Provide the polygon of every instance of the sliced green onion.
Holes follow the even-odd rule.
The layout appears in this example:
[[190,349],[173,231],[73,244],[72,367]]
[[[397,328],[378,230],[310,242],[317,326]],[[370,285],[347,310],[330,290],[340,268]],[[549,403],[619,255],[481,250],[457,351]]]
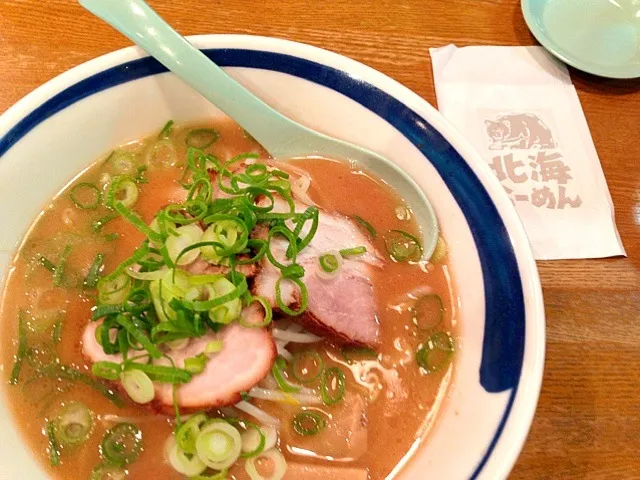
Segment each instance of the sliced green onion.
[[418,238],[413,235],[401,230],[390,230],[385,236],[384,240],[387,251],[390,256],[394,261],[398,262],[419,261],[423,252],[423,248]]
[[[287,463],[282,453],[276,448],[271,449],[263,452],[255,457],[247,459],[245,465],[245,469],[251,480],[282,480],[287,470]],[[267,477],[261,475],[257,469],[257,464],[261,459],[265,459],[269,462],[273,464],[273,472]]]
[[324,369],[324,363],[322,357],[317,352],[306,350],[295,354],[292,365],[291,371],[295,379],[302,383],[308,384],[318,380]]
[[18,349],[15,358],[15,360],[10,379],[10,382],[13,386],[18,384],[20,374],[24,359],[27,353],[27,337],[26,322],[24,317],[24,313],[21,309],[18,316]]
[[203,353],[196,356],[185,359],[184,364],[184,369],[193,374],[198,374],[204,371],[208,360],[208,357]]
[[191,478],[200,474],[205,471],[207,467],[200,459],[198,455],[189,454],[189,453],[180,448],[173,436],[170,436],[167,441],[165,448],[166,455],[172,467],[178,472]]
[[373,226],[368,222],[361,217],[357,215],[354,215],[353,218],[361,225],[366,229],[373,238],[377,238],[377,232]]
[[97,466],[92,470],[89,480],[126,480],[126,472],[121,468],[116,466],[103,463]]
[[121,314],[116,317],[116,321],[134,338],[139,342],[143,349],[147,351],[152,358],[156,359],[160,358],[163,354],[150,340],[146,333],[135,325],[127,316]]
[[173,263],[180,265],[187,265],[195,261],[200,254],[200,248],[189,249],[185,254],[183,251],[192,245],[199,243],[203,236],[203,232],[201,228],[194,224],[178,227],[175,231],[175,235],[170,235],[167,239],[165,243],[166,248]]
[[121,150],[116,150],[111,153],[105,162],[110,164],[112,172],[116,174],[131,174],[134,172],[136,161],[136,156],[133,152]]
[[327,423],[324,417],[318,413],[309,411],[305,411],[296,415],[293,420],[292,424],[295,432],[302,436],[315,436],[327,426]]
[[161,130],[158,136],[159,139],[168,138],[172,133],[174,121],[171,119],[166,122],[166,123]]
[[118,218],[118,214],[112,213],[111,213],[93,222],[92,223],[92,231],[95,233],[99,233],[104,225],[117,218]]
[[187,274],[179,269],[173,272],[168,271],[166,276],[162,279],[157,281],[152,281],[149,286],[153,301],[156,313],[163,323],[173,322],[177,319],[175,311],[168,304],[176,297],[183,297],[189,288],[189,278]]
[[145,163],[150,166],[158,168],[175,166],[177,163],[177,156],[176,149],[173,143],[170,139],[166,138],[164,139],[160,139],[152,145],[148,147],[145,153]]
[[239,318],[242,310],[242,302],[240,298],[249,290],[244,288],[247,284],[245,279],[237,286],[225,278],[216,281],[213,285],[216,296],[215,300],[217,304],[209,309],[209,316],[213,322],[224,324],[228,324]]
[[203,242],[207,242],[211,245],[202,248],[202,255],[206,258],[214,263],[219,263],[223,257],[239,253],[247,247],[249,233],[246,224],[236,217],[229,215],[216,214],[205,218],[204,221],[210,224],[202,237]]
[[130,277],[125,274],[120,274],[112,279],[105,277],[101,278],[97,283],[98,299],[102,304],[111,305],[117,305],[122,303],[126,299],[131,283]]
[[101,267],[102,269],[104,255],[100,253],[96,255],[96,256],[90,268],[84,281],[84,288],[91,289],[95,288],[99,279],[99,274]]
[[121,203],[124,207],[129,208],[133,206],[137,201],[139,195],[139,191],[136,183],[134,179],[128,176],[116,176],[111,182],[106,194],[105,203],[107,207],[114,208],[117,203]]
[[52,332],[52,341],[54,345],[56,345],[60,343],[63,326],[63,322],[64,321],[60,320],[54,324]]
[[[210,299],[200,300],[190,300],[186,301],[190,308],[197,312],[209,311],[212,314],[211,310],[222,305],[229,309],[236,309],[231,305],[227,305],[243,296],[248,290],[248,285],[244,276],[238,286],[235,285],[228,280],[224,278],[218,280],[212,285],[215,292],[215,297]],[[213,317],[219,318],[214,309]],[[234,319],[239,315],[239,308],[237,314]]]
[[243,316],[244,310],[241,311],[238,321],[242,326],[252,328],[260,328],[265,327],[271,323],[273,318],[273,312],[270,303],[266,298],[259,296],[251,296],[247,308],[254,303],[259,303],[263,309],[265,313],[264,317],[264,321],[260,323],[256,323],[252,322],[248,319]]
[[219,134],[216,130],[209,128],[200,128],[189,131],[185,138],[185,144],[189,147],[193,147],[198,149],[203,150],[209,147],[219,139]]
[[233,164],[236,163],[249,159],[257,159],[259,158],[259,154],[254,152],[246,152],[237,155],[230,159],[225,165],[227,168]]
[[344,398],[346,383],[345,373],[339,367],[332,367],[323,371],[321,377],[321,396],[324,404],[330,406],[339,403]]
[[[138,343],[130,340],[130,336],[127,331],[122,329],[118,329],[116,335],[115,341],[116,345],[117,351],[122,354],[124,360],[126,361],[128,358],[128,354],[130,349],[136,350],[140,349]],[[103,345],[103,350],[107,350],[107,347],[104,346],[107,342],[102,341],[100,345]],[[110,333],[110,330],[106,329],[104,330]]]
[[119,423],[107,431],[100,445],[100,452],[105,461],[119,467],[123,467],[130,464],[138,457],[142,450],[143,445],[142,440],[142,432],[138,427],[130,423]]
[[223,341],[221,340],[215,340],[208,342],[204,350],[204,354],[208,355],[212,355],[213,354],[218,353],[222,350],[223,346]]
[[419,330],[429,331],[437,327],[442,321],[445,312],[441,297],[435,294],[427,294],[418,299],[411,310],[412,312],[413,322]]
[[302,278],[305,274],[305,270],[303,266],[295,263],[286,267],[281,270],[281,274],[283,278]]
[[368,251],[367,250],[366,246],[359,246],[357,247],[349,248],[345,249],[341,249],[339,252],[342,257],[356,256],[364,254]]
[[345,360],[350,364],[360,361],[372,359],[376,359],[379,355],[373,349],[365,347],[346,347],[341,349],[341,353]]
[[130,267],[125,270],[125,273],[131,277],[140,280],[148,281],[155,280],[159,280],[165,277],[168,269],[164,266],[158,270],[140,272],[133,269],[133,267]]
[[208,165],[207,166],[208,161],[207,154],[202,150],[198,148],[193,147],[189,147],[187,153],[187,168],[192,171],[194,177],[207,175]]
[[270,172],[273,176],[284,179],[289,179],[290,177],[291,176],[287,173],[283,171],[278,169],[275,169]]
[[142,261],[149,253],[150,251],[149,245],[145,242],[139,247],[134,251],[133,255],[126,260],[120,263],[116,269],[112,272],[104,277],[103,278],[104,281],[111,281],[124,274],[127,268]]
[[[287,267],[287,265],[283,264],[276,259],[271,250],[271,242],[274,236],[279,235],[285,237],[289,243],[287,250],[287,256],[291,259],[292,263],[295,263],[298,250],[297,251],[296,236],[287,227],[274,227],[270,229],[267,237],[268,247],[266,254],[270,262],[277,268],[281,270]],[[291,254],[288,253],[291,249]]]
[[179,448],[190,454],[195,455],[196,453],[196,441],[197,437],[200,432],[200,427],[207,419],[206,415],[202,414],[196,414],[190,418],[177,430],[175,439]]
[[285,377],[284,372],[286,368],[286,361],[282,356],[278,356],[272,368],[272,373],[279,387],[283,392],[288,393],[295,393],[301,390],[300,386],[290,384]]
[[39,345],[29,348],[27,351],[26,359],[31,366],[35,368],[38,368],[56,361],[57,357],[55,352],[51,346],[47,345]]
[[162,243],[162,236],[156,232],[147,225],[144,222],[139,216],[129,209],[121,202],[116,202],[114,208],[115,210],[135,227],[142,233],[149,238],[149,240],[155,243]]
[[319,209],[314,206],[307,208],[300,218],[298,219],[297,224],[293,232],[294,237],[298,237],[307,221],[311,220],[312,224],[304,238],[297,240],[295,246],[296,252],[294,253],[292,244],[290,244],[287,253],[287,258],[295,258],[296,253],[301,251],[310,243],[316,232],[319,224]]
[[308,292],[305,284],[299,278],[289,278],[285,280],[291,281],[297,285],[300,291],[300,305],[298,310],[294,310],[284,303],[281,296],[281,282],[286,279],[281,278],[276,281],[276,303],[281,311],[290,316],[297,316],[302,314],[306,309],[308,301]]
[[52,466],[56,466],[60,464],[60,458],[59,445],[56,438],[55,433],[55,426],[53,422],[49,421],[46,425],[46,431],[49,445],[48,449],[49,449],[50,462]]
[[146,373],[154,381],[162,383],[179,384],[187,383],[192,379],[192,374],[186,370],[173,367],[157,365],[135,363],[134,361],[126,365],[125,370],[140,370]]
[[92,374],[97,377],[112,381],[115,381],[119,379],[122,372],[122,365],[118,363],[114,362],[106,361],[99,361],[92,364]]
[[144,183],[148,183],[148,181],[145,177],[145,173],[146,173],[148,169],[148,165],[142,165],[137,167],[137,174],[134,178],[134,181],[138,184]]
[[139,315],[151,307],[152,301],[151,294],[148,289],[142,288],[129,291],[123,305],[125,310],[133,315]]
[[292,220],[297,221],[301,218],[302,214],[294,212],[290,212],[288,213],[268,213],[258,214],[258,218],[260,222],[275,220]]
[[84,404],[77,402],[71,402],[66,405],[59,414],[54,422],[55,432],[56,439],[63,445],[76,445],[85,442],[90,436],[93,426],[93,416],[90,410]]
[[[157,343],[163,343],[173,351],[179,351],[185,348],[190,342],[190,338],[187,337],[183,338],[177,338],[173,340],[166,340],[158,341],[154,335],[152,329],[152,339]],[[165,323],[170,323],[168,322],[162,322]]]
[[60,286],[63,280],[67,262],[69,256],[71,251],[71,245],[67,244],[63,250],[62,253],[53,273],[53,286]]
[[123,312],[124,308],[121,304],[115,305],[103,304],[105,305],[99,305],[93,308],[91,320],[94,321],[104,317],[110,315]]
[[139,370],[128,370],[123,372],[120,377],[123,387],[131,399],[138,404],[145,404],[151,402],[155,397],[155,391],[153,383],[147,374]]
[[197,200],[203,201],[208,204],[211,200],[213,189],[211,182],[209,178],[204,176],[194,180],[189,190],[187,198],[188,201]]
[[416,354],[416,360],[419,366],[423,369],[425,373],[430,374],[440,370],[450,363],[454,352],[454,342],[452,337],[446,332],[437,332],[430,337],[418,350]]
[[56,273],[55,272],[56,267],[55,264],[43,256],[39,256],[39,263],[48,270],[52,273]]
[[203,426],[196,440],[196,448],[197,454],[204,463],[210,468],[217,470],[222,470],[232,466],[240,456],[241,452],[242,442],[240,434],[236,428],[224,421],[214,420]]
[[337,275],[342,264],[342,257],[340,253],[335,251],[331,251],[321,255],[318,258],[318,262],[319,272],[322,272],[323,276],[330,277]]
[[[207,213],[208,207],[207,203],[203,200],[197,199],[191,199],[184,203],[180,204],[173,204],[166,206],[163,212],[166,220],[172,224],[187,225],[195,223],[203,219]],[[203,178],[198,180],[198,182],[204,181],[208,181],[208,179]]]
[[258,425],[246,420],[241,421],[233,419],[229,419],[229,422],[233,424],[239,424],[246,430],[241,433],[242,445],[242,452],[240,456],[242,458],[252,458],[259,454],[264,450],[266,443],[266,436],[262,429]]
[[225,469],[215,474],[211,475],[198,475],[190,478],[189,480],[228,480],[228,470]]
[[101,200],[102,194],[99,188],[95,184],[83,182],[76,185],[70,190],[69,194],[72,201],[77,208],[84,209],[95,209],[99,204]]

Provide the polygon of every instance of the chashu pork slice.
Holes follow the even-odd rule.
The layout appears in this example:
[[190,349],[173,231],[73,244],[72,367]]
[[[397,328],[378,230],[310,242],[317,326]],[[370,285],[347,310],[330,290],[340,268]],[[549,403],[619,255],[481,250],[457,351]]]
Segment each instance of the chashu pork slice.
[[[230,267],[222,265],[215,265],[210,263],[200,255],[191,263],[183,267],[184,270],[193,275],[212,274],[220,274],[225,275],[232,271]],[[249,278],[253,278],[258,272],[259,268],[257,264],[243,264],[236,266],[236,271]]]
[[[304,267],[306,273],[302,279],[308,290],[308,307],[298,320],[310,330],[321,335],[330,336],[342,343],[375,347],[379,340],[379,324],[377,318],[374,291],[371,279],[374,269],[379,268],[384,264],[382,258],[366,236],[350,218],[320,209],[318,228],[311,242],[298,254],[297,263]],[[338,275],[330,279],[321,278],[318,274],[317,258],[324,253],[365,245],[367,254],[345,258]],[[254,294],[267,298],[273,307],[277,308],[275,296],[276,284],[280,277],[280,271],[265,257],[261,262],[261,271],[256,275],[253,288]],[[287,306],[299,307],[299,290],[291,282],[281,281],[281,299]],[[271,251],[278,260],[283,262],[288,244],[286,239],[276,235],[271,242]],[[273,212],[285,212],[290,208],[284,200],[276,198]],[[296,211],[304,212],[308,206],[296,201]],[[259,230],[254,233],[262,237],[264,232]]]
[[[262,328],[246,328],[235,322],[216,333],[210,331],[202,337],[191,339],[187,346],[179,350],[166,350],[167,355],[173,360],[176,367],[183,368],[185,359],[202,354],[208,343],[215,340],[222,340],[223,344],[221,351],[210,356],[203,372],[193,376],[189,383],[177,386],[177,402],[182,411],[189,412],[203,410],[232,405],[241,400],[241,392],[248,391],[268,374],[277,356],[276,346],[269,330]],[[85,329],[82,339],[83,355],[93,363],[99,361],[111,361],[119,363],[123,360],[120,355],[106,355],[95,337],[95,332],[102,321],[89,323]],[[155,396],[152,406],[157,411],[170,414],[173,410],[173,388],[170,384],[154,382]],[[152,361],[158,365],[170,365],[169,359],[164,358]],[[260,323],[253,318],[254,323]]]

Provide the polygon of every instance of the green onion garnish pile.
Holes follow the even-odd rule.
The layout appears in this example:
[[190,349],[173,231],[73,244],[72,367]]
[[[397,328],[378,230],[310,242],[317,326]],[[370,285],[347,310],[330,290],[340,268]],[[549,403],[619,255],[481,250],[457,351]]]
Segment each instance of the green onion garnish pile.
[[[157,359],[165,355],[162,345],[204,335],[236,321],[247,327],[266,327],[273,317],[269,300],[251,294],[241,268],[268,259],[282,274],[275,287],[275,299],[280,309],[290,315],[298,315],[305,311],[307,302],[304,267],[296,262],[299,252],[310,243],[318,227],[318,208],[312,205],[302,212],[296,212],[288,173],[256,161],[259,155],[252,153],[241,154],[225,163],[202,150],[218,138],[208,129],[197,129],[187,135],[188,150],[185,170],[181,182],[186,191],[186,200],[179,204],[171,204],[160,210],[149,225],[134,211],[139,194],[136,180],[126,175],[115,176],[104,196],[105,205],[137,228],[146,238],[130,257],[108,274],[98,279],[97,274],[103,259],[98,256],[85,282],[86,289],[96,285],[98,301],[91,319],[102,320],[95,337],[107,354],[122,354],[122,365],[99,361],[93,367],[94,375],[111,380],[122,378],[127,391],[146,391],[138,398],[145,404],[150,395],[143,374],[154,381],[178,384],[188,382],[192,375],[202,371],[208,358],[204,355],[188,359],[184,368],[150,366],[140,361],[142,357]],[[298,287],[300,300],[294,309],[281,300],[281,285],[286,279]],[[264,313],[264,322],[252,323],[242,315],[243,309],[255,302]],[[219,273],[197,275],[188,273],[187,269],[196,260],[216,267]],[[286,258],[277,258],[270,245],[276,239],[286,240]],[[273,212],[276,198],[284,200],[289,207],[289,212]],[[258,225],[265,234],[253,239],[251,234]],[[345,255],[362,254],[362,248],[346,250]],[[98,229],[112,218],[106,217],[93,226]]]

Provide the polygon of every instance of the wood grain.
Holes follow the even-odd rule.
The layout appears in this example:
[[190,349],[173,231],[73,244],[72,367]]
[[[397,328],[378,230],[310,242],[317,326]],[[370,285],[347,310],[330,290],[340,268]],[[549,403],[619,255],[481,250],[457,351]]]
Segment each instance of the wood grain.
[[[609,81],[572,71],[616,208],[617,224],[629,257],[601,260],[541,262],[539,266],[544,291],[548,329],[547,361],[543,388],[535,421],[521,456],[512,473],[513,479],[640,479],[640,355],[640,138],[640,81]],[[195,0],[167,1],[155,0],[149,2],[183,34],[214,33],[246,33],[287,38],[334,50],[376,68],[403,83],[430,102],[435,104],[429,48],[449,44],[531,45],[535,43],[521,17],[518,0],[373,0],[351,1],[283,0],[276,2],[244,0]],[[83,10],[73,0],[0,0],[0,113],[37,86],[73,66],[110,51],[129,45],[129,41]]]

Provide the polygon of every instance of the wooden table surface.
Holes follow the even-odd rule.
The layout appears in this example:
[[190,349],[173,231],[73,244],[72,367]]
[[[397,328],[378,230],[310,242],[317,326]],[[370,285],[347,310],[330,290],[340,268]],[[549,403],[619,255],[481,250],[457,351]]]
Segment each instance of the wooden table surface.
[[[606,81],[571,71],[590,127],[615,204],[617,225],[629,257],[601,260],[539,262],[547,315],[547,362],[539,407],[528,439],[511,477],[518,479],[603,479],[640,478],[640,380],[640,257],[640,81]],[[183,34],[220,33],[245,33],[281,37],[330,49],[363,62],[403,83],[428,101],[435,104],[429,47],[448,45],[530,45],[536,43],[524,24],[517,0],[370,0],[352,1],[284,0],[277,1],[225,0],[151,0],[151,4]],[[0,113],[42,83],[72,67],[104,53],[130,45],[129,41],[79,7],[73,0],[0,0]]]

